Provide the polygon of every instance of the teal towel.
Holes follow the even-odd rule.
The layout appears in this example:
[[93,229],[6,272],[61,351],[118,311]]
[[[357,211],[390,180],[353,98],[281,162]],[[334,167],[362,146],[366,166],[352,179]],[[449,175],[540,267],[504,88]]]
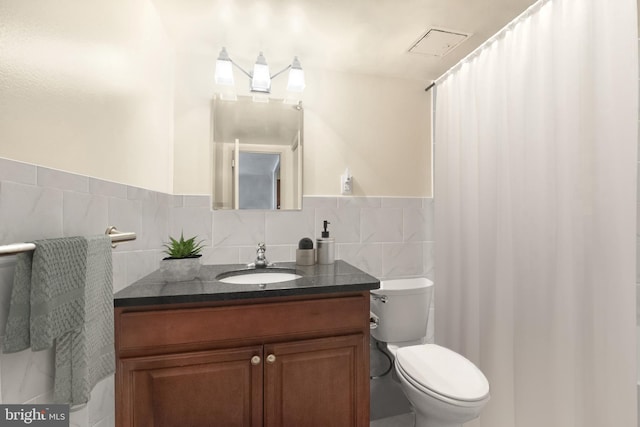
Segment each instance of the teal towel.
[[[113,343],[113,305],[111,241],[109,236],[101,235],[87,238],[77,237],[37,241],[32,261],[30,282],[26,277],[28,268],[20,267],[21,262],[28,263],[27,259],[18,261],[11,303],[4,347],[5,352],[20,351],[30,344],[33,350],[43,350],[55,344],[55,359],[54,400],[59,403],[82,404],[88,401],[92,389],[98,381],[115,371],[115,359]],[[24,290],[19,288],[30,286],[28,306],[24,302]]]

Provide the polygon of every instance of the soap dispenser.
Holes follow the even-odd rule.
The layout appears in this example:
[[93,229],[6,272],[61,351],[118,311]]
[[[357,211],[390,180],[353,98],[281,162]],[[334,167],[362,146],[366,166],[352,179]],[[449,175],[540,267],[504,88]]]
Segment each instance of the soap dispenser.
[[317,239],[317,258],[318,264],[333,264],[335,259],[335,248],[334,239],[330,237],[329,238],[330,234],[327,228],[329,221],[325,220],[323,222],[323,227],[324,231],[321,232],[321,237]]

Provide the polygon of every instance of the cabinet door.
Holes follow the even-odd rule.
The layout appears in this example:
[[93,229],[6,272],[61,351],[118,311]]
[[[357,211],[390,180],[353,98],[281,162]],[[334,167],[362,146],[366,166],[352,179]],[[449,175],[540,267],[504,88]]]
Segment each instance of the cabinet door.
[[118,426],[148,426],[161,427],[210,426],[233,427],[262,425],[263,366],[262,357],[262,345],[253,347],[164,355],[126,358],[119,361],[119,372],[122,389],[118,391]]
[[368,384],[369,358],[365,353],[366,339],[362,334],[276,344],[269,344],[264,346],[265,364],[265,411],[264,415],[265,427],[355,427],[364,427],[369,425],[369,388]]

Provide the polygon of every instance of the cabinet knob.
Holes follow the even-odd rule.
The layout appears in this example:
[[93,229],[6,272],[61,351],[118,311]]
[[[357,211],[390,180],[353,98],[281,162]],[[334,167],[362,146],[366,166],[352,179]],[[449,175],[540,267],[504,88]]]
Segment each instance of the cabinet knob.
[[260,357],[256,355],[251,358],[251,363],[252,365],[256,365],[260,364],[261,360],[261,358]]
[[274,363],[276,359],[276,356],[273,354],[269,354],[266,359],[268,363]]

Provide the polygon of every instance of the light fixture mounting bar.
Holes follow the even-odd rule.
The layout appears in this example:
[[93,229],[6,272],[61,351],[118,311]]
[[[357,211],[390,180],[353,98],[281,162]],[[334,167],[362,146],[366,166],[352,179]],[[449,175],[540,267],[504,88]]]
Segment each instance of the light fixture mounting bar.
[[229,59],[230,62],[243,73],[251,79],[253,77],[250,73],[246,71],[239,65],[234,61],[231,59]]
[[[229,59],[230,62],[243,73],[248,77],[251,78],[253,77],[252,74],[243,69],[243,68],[234,61],[231,59]],[[270,76],[271,80],[272,79],[292,68],[291,64],[281,70]]]
[[283,69],[277,72],[271,76],[271,80],[272,79],[283,73],[288,70],[292,68],[292,65],[290,64]]

